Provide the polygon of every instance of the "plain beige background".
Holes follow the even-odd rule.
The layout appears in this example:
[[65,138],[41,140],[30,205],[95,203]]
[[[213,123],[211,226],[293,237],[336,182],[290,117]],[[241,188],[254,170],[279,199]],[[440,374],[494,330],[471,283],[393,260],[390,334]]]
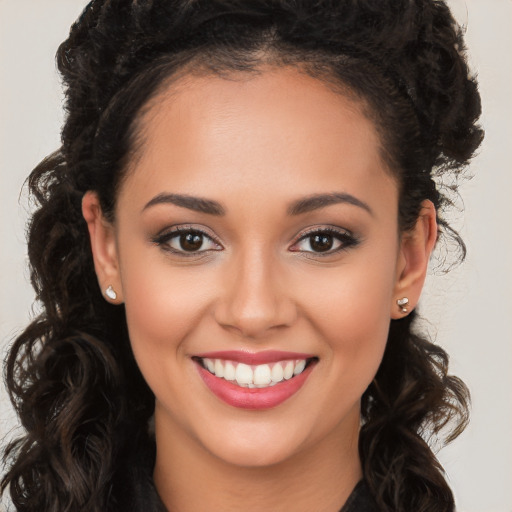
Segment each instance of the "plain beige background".
[[[479,75],[484,111],[482,121],[487,133],[484,145],[470,168],[475,177],[464,185],[462,192],[466,213],[457,215],[459,227],[468,245],[469,253],[466,263],[446,276],[431,275],[420,307],[432,335],[451,354],[452,370],[467,382],[473,394],[473,412],[470,427],[455,443],[439,452],[456,496],[460,512],[512,512],[512,259],[512,174],[510,151],[512,144],[512,58],[512,0],[450,0],[455,15],[467,28],[467,40],[473,68]],[[21,193],[25,177],[42,158],[58,147],[62,112],[61,106],[62,96],[53,57],[58,45],[66,36],[70,26],[85,4],[87,0],[0,0],[0,349],[3,355],[11,339],[29,318],[33,299],[26,266],[24,230],[28,207],[25,193]],[[15,421],[3,387],[0,391],[0,443],[17,431]]]

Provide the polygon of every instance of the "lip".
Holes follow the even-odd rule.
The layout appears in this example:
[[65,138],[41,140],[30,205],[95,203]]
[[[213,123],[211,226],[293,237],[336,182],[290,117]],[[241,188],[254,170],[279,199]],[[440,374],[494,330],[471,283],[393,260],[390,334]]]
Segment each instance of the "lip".
[[[238,408],[252,410],[261,410],[270,409],[276,407],[297,393],[304,384],[316,365],[317,360],[315,359],[308,365],[304,371],[288,380],[283,381],[278,384],[264,388],[247,388],[238,386],[222,378],[215,376],[202,366],[198,361],[194,361],[200,376],[208,388],[220,399],[229,405]],[[268,359],[264,362],[276,362],[275,359],[269,360]],[[292,353],[286,352],[287,359]],[[293,358],[301,359],[303,356]],[[226,359],[235,360],[229,358],[221,358]],[[281,361],[281,358],[276,361]]]
[[249,365],[257,365],[283,361],[301,359],[310,359],[316,357],[312,354],[310,354],[282,351],[268,350],[254,353],[245,351],[217,351],[199,354],[195,354],[193,357],[226,360],[243,363]]

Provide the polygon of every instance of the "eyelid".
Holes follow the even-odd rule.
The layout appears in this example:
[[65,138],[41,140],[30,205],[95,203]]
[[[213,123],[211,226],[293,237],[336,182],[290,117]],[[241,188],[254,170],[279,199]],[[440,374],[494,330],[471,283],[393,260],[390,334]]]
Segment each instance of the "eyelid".
[[[184,257],[197,257],[205,256],[214,251],[219,251],[224,250],[224,246],[215,235],[203,227],[198,227],[194,225],[187,224],[167,227],[151,238],[151,242],[159,246],[164,250],[170,253]],[[348,249],[359,244],[361,239],[348,229],[330,225],[319,225],[308,228],[297,236],[289,249],[292,252],[301,253],[308,257],[326,257],[331,256]],[[209,240],[219,248],[205,249],[195,251],[190,251],[180,250],[170,247],[169,242],[174,238],[187,233],[198,233]],[[309,237],[319,233],[324,234],[326,233],[336,238],[340,245],[339,247],[322,252],[312,251],[314,250],[293,249],[293,247]]]
[[[212,251],[219,251],[225,249],[217,237],[204,228],[186,224],[188,225],[180,225],[168,227],[160,231],[158,234],[151,238],[151,242],[161,247],[165,250],[171,253],[186,257],[191,257],[203,255]],[[174,249],[169,246],[165,247],[166,244],[176,237],[188,233],[197,233],[212,241],[216,245],[220,248],[216,249],[208,249],[188,252]]]
[[[347,229],[329,225],[325,226],[317,226],[311,227],[301,233],[297,236],[290,249],[293,252],[299,252],[304,254],[308,254],[309,258],[312,254],[315,257],[324,257],[331,256],[355,246],[359,244],[361,240],[351,231]],[[336,249],[323,252],[308,251],[302,250],[293,250],[292,248],[300,242],[318,233],[326,233],[331,235],[339,241],[341,245]]]

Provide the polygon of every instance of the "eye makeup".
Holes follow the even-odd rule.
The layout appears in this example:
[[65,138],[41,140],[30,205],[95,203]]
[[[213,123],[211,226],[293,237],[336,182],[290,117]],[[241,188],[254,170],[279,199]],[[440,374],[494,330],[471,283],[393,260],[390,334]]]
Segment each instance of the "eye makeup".
[[289,250],[293,252],[302,252],[312,254],[308,257],[321,257],[330,256],[358,245],[361,241],[353,233],[347,230],[331,226],[324,227],[320,226],[315,226],[300,235],[297,241]]
[[196,257],[212,251],[222,251],[223,247],[218,240],[204,230],[191,226],[176,226],[157,235],[151,239],[152,243],[158,246],[163,250],[176,255],[184,257]]
[[[195,257],[216,251],[221,251],[225,249],[216,237],[202,229],[189,225],[180,225],[166,230],[151,238],[151,242],[165,251],[181,257]],[[351,231],[333,226],[315,226],[300,234],[297,239],[289,248],[289,252],[309,253],[309,257],[324,257],[333,255],[358,245],[361,241]]]

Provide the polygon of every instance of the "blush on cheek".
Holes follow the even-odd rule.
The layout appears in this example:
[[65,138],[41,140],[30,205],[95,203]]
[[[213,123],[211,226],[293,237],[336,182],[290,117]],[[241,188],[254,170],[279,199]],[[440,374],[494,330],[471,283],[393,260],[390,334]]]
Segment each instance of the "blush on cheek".
[[132,278],[122,287],[126,288],[125,295],[126,316],[132,344],[139,344],[145,347],[161,348],[165,346],[170,352],[175,353],[179,350],[180,343],[186,338],[189,332],[197,326],[204,314],[206,298],[204,293],[205,285],[204,280],[196,279],[186,276],[184,272],[172,272],[168,265],[149,265],[145,264],[146,272],[126,272]]
[[314,327],[328,343],[331,349],[329,357],[336,361],[337,372],[347,376],[346,385],[362,394],[374,377],[380,365],[386,345],[390,323],[389,308],[390,292],[392,288],[388,282],[383,282],[382,275],[374,271],[363,271],[363,266],[360,272],[351,274],[340,273],[329,280],[314,288],[315,292],[310,295],[309,311],[316,322]]
[[142,296],[136,302],[132,308],[127,300],[126,312],[128,327],[132,341],[137,341],[149,345],[176,344],[176,341],[185,337],[187,329],[190,325],[187,317],[190,316],[193,309],[187,309],[182,302],[176,300],[176,297],[162,297],[162,301],[145,301]]

